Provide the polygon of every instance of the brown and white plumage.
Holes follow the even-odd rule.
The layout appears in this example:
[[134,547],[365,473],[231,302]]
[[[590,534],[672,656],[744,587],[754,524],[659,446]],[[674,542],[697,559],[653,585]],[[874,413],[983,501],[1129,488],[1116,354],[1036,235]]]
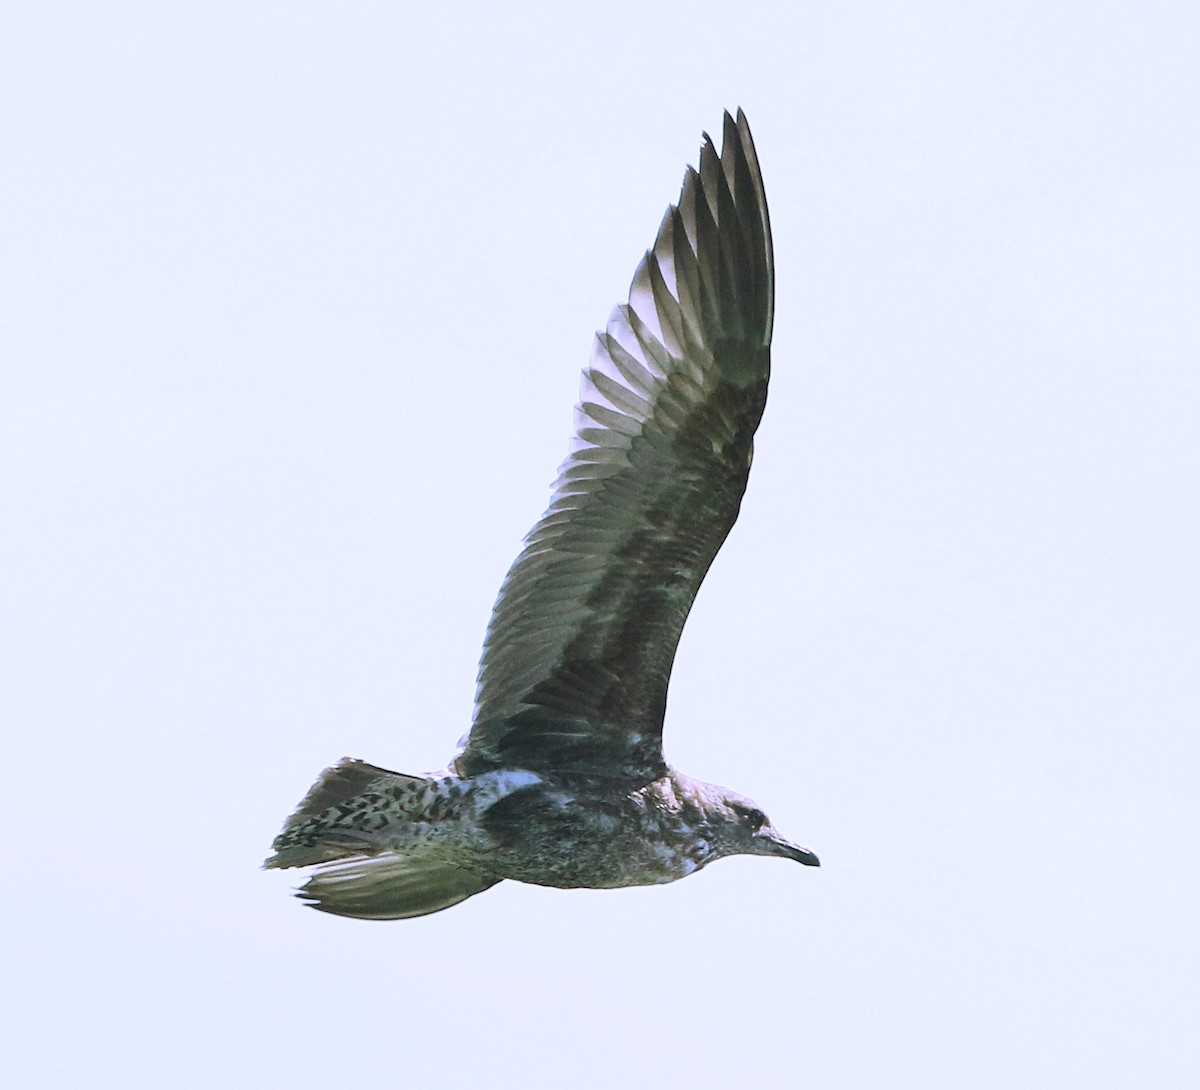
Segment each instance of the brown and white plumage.
[[705,136],[698,171],[687,169],[678,205],[669,207],[652,248],[637,267],[627,303],[615,308],[585,370],[570,451],[559,471],[549,508],[529,534],[500,591],[485,638],[472,727],[447,772],[412,778],[351,760],[327,770],[286,825],[266,866],[318,866],[300,894],[325,911],[373,919],[417,915],[446,907],[505,878],[559,886],[615,886],[674,880],[725,854],[775,854],[816,865],[815,855],[781,838],[750,799],[678,774],[665,763],[661,741],[669,678],[679,637],[699,587],[739,511],[767,393],[774,290],[770,224],[758,162],[745,117],[725,115],[722,152]]

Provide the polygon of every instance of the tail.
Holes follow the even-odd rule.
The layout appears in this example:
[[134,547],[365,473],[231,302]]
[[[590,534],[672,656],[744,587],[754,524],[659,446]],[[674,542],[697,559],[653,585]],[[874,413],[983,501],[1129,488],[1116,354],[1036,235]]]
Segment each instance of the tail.
[[392,772],[356,759],[346,758],[322,773],[273,843],[274,853],[264,863],[265,870],[315,866],[320,869],[296,892],[310,907],[333,914],[368,919],[399,919],[440,911],[494,885],[498,881],[435,859],[416,858],[380,848],[365,819],[373,803],[385,798],[402,802],[406,794],[416,797],[429,781],[425,778]]
[[378,849],[367,830],[357,827],[366,822],[355,822],[356,811],[370,804],[369,795],[393,797],[393,788],[416,795],[428,781],[424,778],[392,772],[353,758],[343,758],[337,765],[324,771],[316,781],[273,843],[274,854],[263,863],[266,869],[282,869],[314,865],[342,858],[355,853],[369,854]]

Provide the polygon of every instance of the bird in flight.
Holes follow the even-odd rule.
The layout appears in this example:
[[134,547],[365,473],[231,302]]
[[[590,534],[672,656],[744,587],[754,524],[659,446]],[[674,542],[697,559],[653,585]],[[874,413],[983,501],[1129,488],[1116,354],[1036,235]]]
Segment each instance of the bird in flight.
[[266,868],[315,867],[296,895],[320,911],[365,919],[403,919],[443,910],[506,879],[562,888],[607,888],[675,881],[720,858],[738,854],[777,856],[817,867],[816,854],[783,838],[755,802],[725,788],[692,779],[667,765],[661,745],[669,676],[683,626],[702,581],[739,511],[767,392],[774,298],[772,244],[764,187],[748,124],[724,114],[722,151],[705,134],[698,170],[687,168],[678,204],[668,208],[652,247],[637,266],[626,303],[615,307],[584,371],[569,452],[553,486],[550,507],[530,531],[500,590],[484,640],[472,725],[446,771],[420,776],[397,773],[348,757],[322,774],[275,840]]

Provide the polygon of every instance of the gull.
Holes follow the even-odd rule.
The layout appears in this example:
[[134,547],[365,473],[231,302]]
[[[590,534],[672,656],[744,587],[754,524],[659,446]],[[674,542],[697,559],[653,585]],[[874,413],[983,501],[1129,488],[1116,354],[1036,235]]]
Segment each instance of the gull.
[[818,867],[816,854],[784,838],[752,799],[675,771],[664,759],[662,737],[669,677],[681,632],[702,581],[739,512],[767,394],[774,301],[772,242],[764,187],[749,127],[741,110],[724,114],[721,153],[705,133],[697,170],[688,167],[677,204],[668,207],[652,247],[638,264],[626,303],[614,308],[583,373],[569,452],[553,485],[550,506],[528,535],[499,592],[484,640],[472,725],[445,771],[410,776],[347,757],[320,776],[275,840],[265,868],[315,868],[297,894],[312,908],[364,920],[410,918],[446,909],[506,879],[559,888],[609,888],[671,882],[731,854],[775,856]]

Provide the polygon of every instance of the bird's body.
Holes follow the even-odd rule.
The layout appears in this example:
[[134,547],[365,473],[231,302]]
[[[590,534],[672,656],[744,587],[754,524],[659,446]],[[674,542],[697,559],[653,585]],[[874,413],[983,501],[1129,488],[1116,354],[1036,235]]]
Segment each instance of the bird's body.
[[750,799],[674,772],[662,756],[661,735],[670,670],[683,624],[708,567],[736,518],[749,471],[753,436],[765,406],[773,309],[773,268],[765,195],[749,130],[740,111],[736,122],[726,113],[722,155],[706,139],[699,172],[688,170],[678,206],[668,209],[653,248],[637,268],[627,305],[616,308],[584,374],[571,452],[560,470],[550,507],[528,536],[500,591],[485,641],[473,725],[446,772],[412,777],[348,759],[323,773],[277,839],[267,867],[317,866],[300,893],[317,909],[362,918],[401,918],[441,910],[506,878],[547,886],[604,888],[674,881],[725,855],[773,854],[816,866],[816,855],[783,839]]

